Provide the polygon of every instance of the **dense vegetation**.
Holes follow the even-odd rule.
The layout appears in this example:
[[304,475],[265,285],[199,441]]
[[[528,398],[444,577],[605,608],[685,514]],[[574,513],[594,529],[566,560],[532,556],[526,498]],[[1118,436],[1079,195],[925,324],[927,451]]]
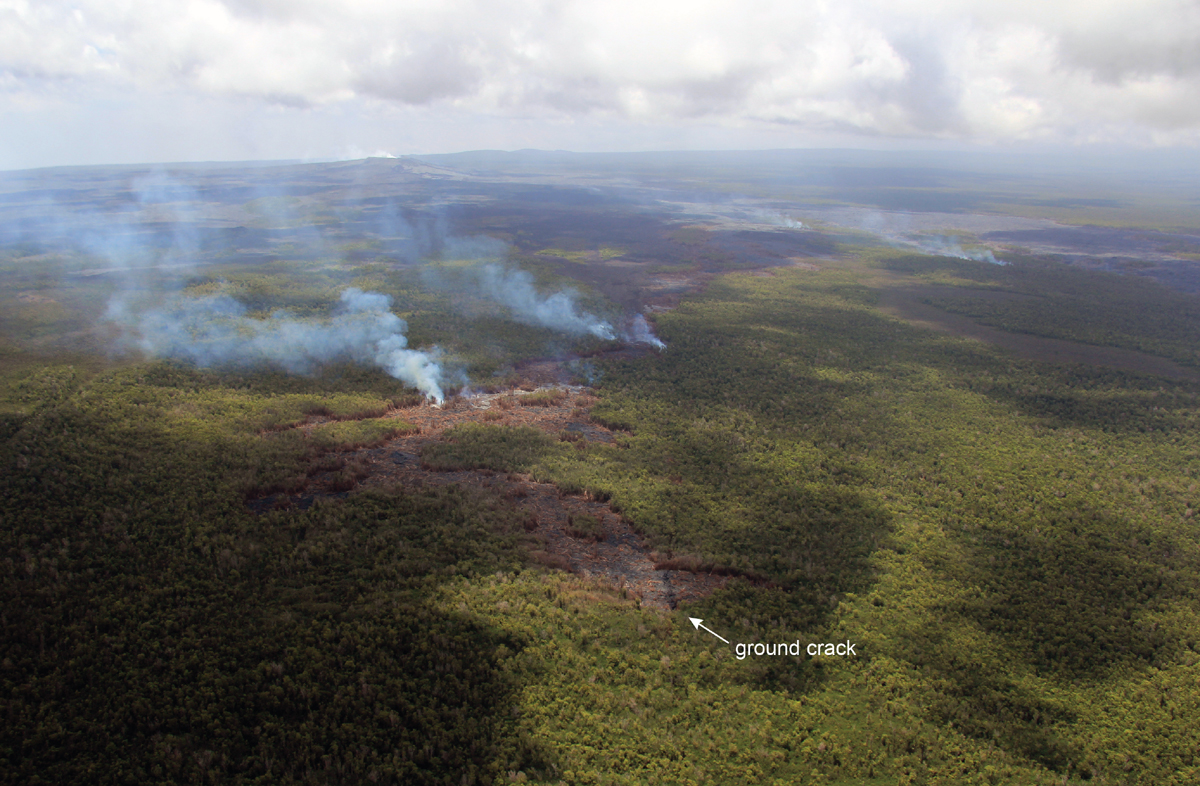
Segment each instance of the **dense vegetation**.
[[[516,737],[509,707],[515,688],[501,671],[495,652],[520,645],[502,632],[430,606],[430,591],[449,577],[519,566],[514,514],[456,491],[402,496],[367,492],[302,511],[253,517],[241,502],[248,488],[295,472],[314,447],[269,430],[315,407],[347,414],[384,404],[368,390],[382,380],[324,396],[230,388],[237,380],[157,366],[103,374],[29,416],[6,445],[3,513],[5,730],[2,745],[6,782],[184,782],[237,779],[253,782],[301,781],[316,777],[344,782],[441,782],[432,774],[454,770],[482,780],[537,759]],[[330,431],[317,440],[324,449],[358,441],[359,434]],[[65,369],[34,376],[43,387],[72,378]],[[345,421],[334,428],[379,421]]]
[[1200,369],[1200,304],[1194,296],[1178,293],[1146,278],[1080,269],[1058,263],[1018,257],[1006,265],[990,265],[950,258],[909,255],[888,257],[886,266],[893,271],[915,274],[924,282],[945,286],[930,290],[924,301],[950,312],[965,314],[982,323],[1010,331],[1146,352]]
[[[102,369],[6,355],[1,527],[0,780],[12,782],[648,783],[1028,783],[1189,784],[1199,779],[1200,556],[1194,526],[1200,453],[1197,385],[1098,369],[1021,362],[982,345],[915,329],[876,310],[877,293],[845,270],[725,277],[657,322],[669,350],[655,357],[605,361],[596,420],[618,429],[616,443],[577,446],[533,431],[484,424],[460,429],[421,457],[428,466],[519,470],[613,503],[664,557],[714,565],[739,576],[716,595],[668,614],[644,608],[617,588],[528,565],[522,518],[507,502],[466,492],[357,491],[301,509],[252,514],[246,497],[299,482],[323,451],[375,441],[403,421],[379,418],[411,395],[382,374],[340,367],[313,379],[250,371],[199,371],[158,363]],[[745,659],[686,621],[694,615],[734,642],[856,641],[857,658],[753,657]],[[1087,330],[1164,338],[1153,317],[1119,309]],[[334,419],[309,437],[288,426],[313,415]],[[952,262],[957,278],[983,281],[994,269]],[[504,362],[543,346],[502,345]]]
[[[1192,688],[1200,631],[1196,605],[1200,567],[1192,517],[1197,495],[1197,387],[1191,384],[1083,367],[1058,367],[1014,360],[981,345],[918,331],[873,311],[874,293],[835,272],[724,278],[703,296],[659,320],[671,349],[656,361],[610,365],[597,419],[632,430],[615,448],[595,444],[582,453],[540,441],[513,459],[514,432],[478,428],[435,452],[479,467],[517,468],[612,500],[660,549],[739,569],[752,579],[691,608],[687,614],[721,621],[744,641],[770,641],[782,631],[814,640],[856,639],[868,656],[847,664],[775,663],[752,680],[766,695],[833,698],[865,751],[882,751],[903,728],[908,771],[919,777],[1037,779],[1026,767],[1112,782],[1185,783],[1195,776],[1199,694]],[[886,732],[873,728],[863,711],[879,702],[903,720]],[[869,759],[843,755],[844,775],[867,770]],[[847,699],[851,684],[864,693]]]

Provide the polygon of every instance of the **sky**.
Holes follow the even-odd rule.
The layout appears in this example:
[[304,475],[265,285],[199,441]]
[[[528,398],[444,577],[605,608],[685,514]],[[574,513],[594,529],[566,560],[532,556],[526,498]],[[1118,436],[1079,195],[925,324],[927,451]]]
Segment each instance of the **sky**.
[[86,164],[269,159],[321,160],[489,149],[559,149],[593,151],[847,147],[881,149],[1177,149],[1193,153],[1200,145],[1200,0],[741,0],[737,2],[592,0],[0,0],[0,169]]

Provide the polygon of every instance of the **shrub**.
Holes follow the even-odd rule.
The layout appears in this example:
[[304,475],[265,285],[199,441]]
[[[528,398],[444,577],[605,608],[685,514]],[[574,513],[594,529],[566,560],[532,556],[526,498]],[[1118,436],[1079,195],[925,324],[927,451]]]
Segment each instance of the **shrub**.
[[567,399],[567,392],[560,389],[548,389],[518,396],[518,401],[523,406],[538,406],[547,407],[560,405]]
[[585,513],[573,513],[568,515],[567,524],[567,531],[572,537],[598,542],[604,539],[604,529],[603,522],[596,516]]

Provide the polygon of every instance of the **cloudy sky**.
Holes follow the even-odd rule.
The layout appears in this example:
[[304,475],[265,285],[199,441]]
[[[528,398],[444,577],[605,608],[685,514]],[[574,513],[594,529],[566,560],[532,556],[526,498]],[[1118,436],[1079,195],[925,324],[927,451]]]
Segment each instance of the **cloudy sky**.
[[1200,147],[1200,0],[687,0],[75,0],[0,0],[0,169],[84,163],[346,157],[488,149],[640,150],[838,146],[888,148],[1067,146]]

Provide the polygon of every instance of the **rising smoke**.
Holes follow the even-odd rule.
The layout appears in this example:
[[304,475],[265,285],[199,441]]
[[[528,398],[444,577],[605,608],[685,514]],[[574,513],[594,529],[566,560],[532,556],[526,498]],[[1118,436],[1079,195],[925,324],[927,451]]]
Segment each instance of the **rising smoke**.
[[532,276],[525,271],[508,269],[495,263],[472,269],[481,294],[508,309],[513,320],[524,324],[541,327],[574,336],[589,335],[612,341],[617,335],[610,323],[576,307],[578,295],[573,289],[563,289],[545,296],[538,293]]
[[986,248],[974,249],[964,249],[958,241],[952,238],[944,236],[920,236],[915,239],[915,243],[921,250],[931,254],[1002,265],[1008,264],[996,258],[991,250]]
[[851,225],[856,222],[860,228],[899,248],[915,249],[928,254],[989,263],[999,265],[1006,265],[1005,261],[998,259],[990,249],[984,247],[964,248],[959,238],[923,230],[929,224],[928,220],[915,222],[912,214],[901,212],[884,213],[875,211],[857,214],[842,210],[842,217],[834,219],[836,223]]
[[437,350],[426,352],[407,349],[406,322],[390,312],[391,297],[350,288],[342,292],[338,312],[326,322],[298,320],[280,311],[263,320],[248,316],[246,306],[229,296],[219,295],[196,298],[176,297],[169,307],[143,313],[135,320],[139,348],[151,355],[184,360],[202,367],[229,365],[248,366],[263,364],[278,366],[292,373],[310,373],[323,363],[338,360],[350,360],[375,365],[439,403],[443,401],[443,371]]
[[649,345],[657,349],[664,349],[667,345],[657,337],[653,332],[648,322],[642,314],[637,314],[632,321],[627,335],[627,339],[630,343],[643,344]]
[[[472,269],[480,294],[507,308],[513,320],[521,323],[545,328],[578,337],[590,335],[605,340],[614,340],[618,334],[611,323],[579,308],[577,291],[566,287],[546,296],[538,293],[532,276],[525,271],[509,269],[497,264],[488,264]],[[629,343],[644,344],[661,350],[667,346],[654,333],[644,315],[638,313],[628,323],[628,328],[621,330],[621,338]]]
[[[461,271],[459,276],[450,281],[443,271],[427,268],[425,282],[431,286],[444,289],[467,289],[471,295],[488,299],[504,307],[514,321],[577,337],[591,336],[605,340],[613,340],[618,337],[618,331],[610,322],[580,308],[578,304],[578,292],[570,288],[559,289],[551,294],[540,294],[536,288],[533,276],[522,270],[508,268],[498,263],[488,263]],[[667,345],[657,337],[643,314],[635,314],[619,332],[621,339],[629,343],[648,345],[657,349],[664,349]],[[497,242],[485,237],[481,250],[495,256]]]
[[[531,274],[502,263],[510,251],[504,242],[487,237],[456,237],[451,233],[445,209],[436,204],[417,207],[389,198],[358,207],[358,188],[351,186],[348,207],[338,203],[329,208],[339,219],[331,224],[313,222],[311,213],[321,204],[290,193],[269,170],[237,173],[243,185],[229,194],[200,187],[209,181],[158,169],[130,178],[121,175],[103,184],[115,197],[40,204],[13,215],[16,220],[0,223],[0,240],[67,252],[76,261],[74,275],[99,276],[113,288],[105,320],[125,328],[126,343],[154,356],[183,360],[203,367],[266,364],[294,373],[310,373],[325,362],[344,358],[377,366],[440,402],[447,375],[437,353],[408,349],[405,322],[390,312],[388,297],[348,288],[333,316],[325,321],[302,320],[281,311],[262,319],[250,316],[246,305],[225,293],[197,298],[183,295],[184,276],[209,264],[251,258],[285,248],[302,257],[335,259],[343,255],[347,238],[366,237],[374,240],[379,254],[399,265],[419,265],[427,259],[473,260],[471,266],[431,272],[425,280],[436,288],[456,290],[498,304],[512,320],[578,338],[621,339],[660,348],[664,346],[640,314],[620,327],[580,306],[580,294],[570,287],[539,291]],[[147,311],[139,302],[146,296],[167,304]]]
[[928,254],[989,263],[999,265],[1008,264],[995,257],[993,252],[987,248],[978,248],[966,249],[956,237],[937,234],[897,232],[889,229],[881,220],[864,220],[864,227],[892,245],[899,247],[913,248]]
[[791,216],[778,211],[759,209],[754,212],[754,218],[760,223],[776,226],[787,229],[801,230],[805,230],[809,228],[801,221],[796,219]]

